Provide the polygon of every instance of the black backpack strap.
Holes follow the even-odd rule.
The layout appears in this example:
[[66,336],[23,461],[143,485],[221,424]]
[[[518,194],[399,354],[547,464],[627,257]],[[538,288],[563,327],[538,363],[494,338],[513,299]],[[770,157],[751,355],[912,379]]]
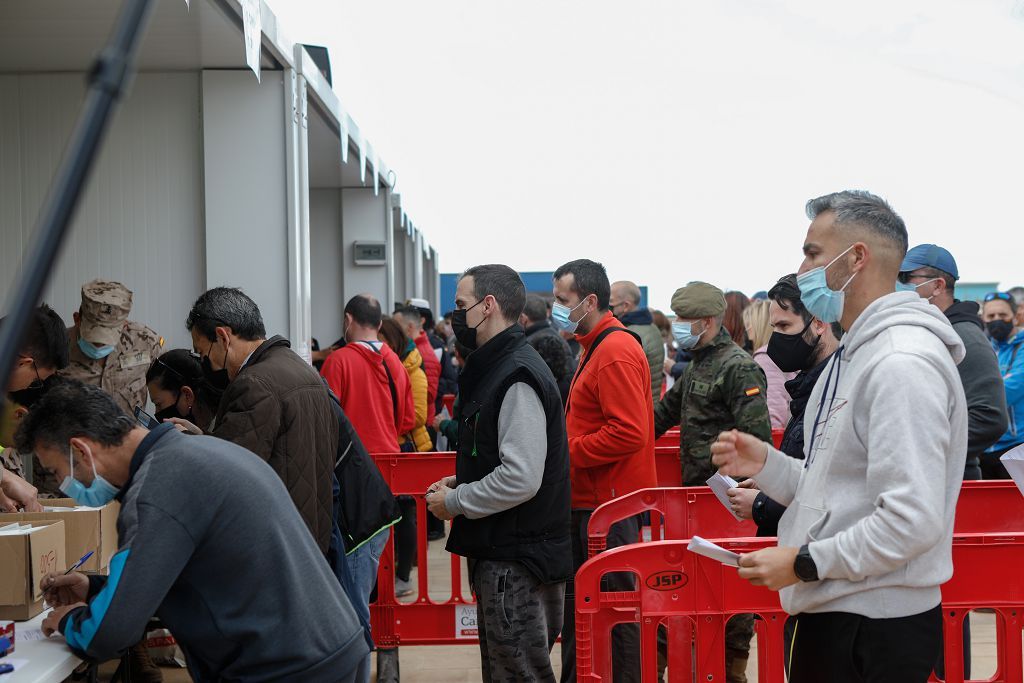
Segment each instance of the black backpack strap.
[[568,396],[566,402],[566,415],[569,411],[571,402],[572,390],[577,380],[580,376],[596,350],[606,337],[612,333],[621,331],[626,333],[633,337],[642,348],[642,341],[638,334],[624,327],[611,327],[601,332],[597,337],[580,364],[571,381]]

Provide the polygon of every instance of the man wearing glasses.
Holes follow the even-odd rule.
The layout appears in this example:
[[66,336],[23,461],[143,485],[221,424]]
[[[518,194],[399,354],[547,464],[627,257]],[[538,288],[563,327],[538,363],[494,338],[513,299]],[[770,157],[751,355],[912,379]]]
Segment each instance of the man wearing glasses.
[[1016,325],[1017,303],[1010,294],[1003,292],[993,292],[984,297],[982,319],[998,359],[999,372],[1002,378],[1008,412],[1008,429],[981,457],[981,469],[985,479],[1010,479],[1009,475],[999,459],[1001,455],[1024,442],[1024,353],[1019,353],[1024,341],[1024,332]]

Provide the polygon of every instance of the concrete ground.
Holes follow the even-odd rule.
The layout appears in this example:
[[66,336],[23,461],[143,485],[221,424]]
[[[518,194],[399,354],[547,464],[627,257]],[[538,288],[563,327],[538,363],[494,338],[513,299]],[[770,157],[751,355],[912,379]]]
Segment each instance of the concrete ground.
[[[478,646],[474,643],[469,645],[441,646],[410,646],[399,648],[401,679],[404,683],[468,683],[481,681],[481,676]],[[977,613],[972,615],[972,677],[983,680],[988,678],[995,672],[995,616],[991,613]],[[445,600],[450,592],[450,559],[444,548],[444,540],[430,542],[428,555],[430,580],[429,593],[434,600]],[[164,683],[185,683],[191,680],[184,669],[163,668]],[[753,643],[747,672],[750,683],[757,682],[756,637]],[[556,676],[560,673],[560,652],[557,643],[551,657]],[[113,670],[112,665],[104,668],[101,680],[107,681]],[[464,595],[470,595],[463,570]],[[416,583],[414,567],[413,582]],[[415,596],[403,600],[413,600]]]

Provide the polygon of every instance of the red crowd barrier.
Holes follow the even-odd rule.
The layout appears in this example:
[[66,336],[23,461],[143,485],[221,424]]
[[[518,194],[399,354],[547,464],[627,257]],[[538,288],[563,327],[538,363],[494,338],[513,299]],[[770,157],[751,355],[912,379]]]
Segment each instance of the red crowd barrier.
[[[963,645],[961,635],[963,619],[972,609],[993,608],[997,615],[997,672],[990,682],[1024,681],[1021,669],[1021,637],[1024,620],[1024,582],[1007,582],[1007,568],[1021,566],[1024,554],[1024,500],[1013,481],[965,481],[958,499],[954,528],[954,577],[942,587],[946,638],[946,682],[963,681]],[[768,607],[778,608],[777,595],[738,579],[735,570],[696,555],[688,570],[661,567],[663,572],[679,572],[678,581],[705,587],[694,610],[659,614],[660,596],[644,602],[656,611],[638,617],[642,632],[655,634],[659,623],[670,628],[669,651],[685,649],[685,656],[676,654],[676,667],[682,671],[698,671],[697,680],[705,680],[704,675],[724,676],[724,626],[731,614],[756,613],[764,619],[756,622],[758,637],[759,681],[782,681],[782,659],[772,661],[781,646],[781,631],[774,642],[779,616]],[[608,531],[613,523],[649,510],[652,514],[652,538],[683,540],[695,535],[723,539],[715,542],[741,553],[776,544],[776,539],[736,538],[753,533],[751,522],[737,522],[706,486],[639,490],[598,507],[588,526],[588,547],[591,557],[617,553],[621,548],[603,552]],[[635,560],[619,558],[613,562],[633,562],[632,570],[643,582],[659,556],[656,550]],[[644,600],[639,594],[613,594],[608,605],[619,604],[619,618],[631,609],[636,611]],[[592,681],[610,674],[610,655],[602,649]],[[580,573],[577,577],[577,631],[581,629]],[[696,634],[697,664],[689,660],[689,641]],[[645,681],[651,655],[642,653]],[[740,596],[750,600],[729,607],[729,600]],[[619,622],[602,617],[596,623],[601,627]],[[658,532],[658,518],[664,518],[664,534]],[[620,570],[613,567],[599,570],[599,574]],[[649,641],[648,649],[654,648],[655,639]],[[771,596],[775,603],[764,603]]]
[[[425,492],[430,484],[455,472],[455,453],[398,453],[373,455],[375,460],[394,495],[409,495],[415,499],[417,524],[417,598],[411,602],[400,602],[395,596],[394,541],[390,539],[380,559],[377,600],[370,607],[374,640],[381,650],[396,649],[399,645],[476,643],[475,606],[471,595],[464,595],[462,589],[462,558],[451,555],[450,594],[445,600],[435,601],[429,595],[429,572],[427,552]],[[457,628],[456,621],[463,615],[467,621],[464,629]]]
[[[762,683],[784,683],[783,629],[786,616],[778,603],[778,594],[740,579],[736,569],[686,551],[687,540],[668,540],[626,546],[607,551],[588,560],[576,575],[577,671],[581,680],[611,681],[611,627],[618,623],[639,623],[641,632],[642,681],[657,681],[657,629],[664,625],[668,632],[668,682],[698,680],[724,680],[725,624],[733,614],[757,613],[759,666],[757,679]],[[1024,583],[1019,572],[1011,570],[1024,562],[1024,533],[1007,534],[961,534],[953,537],[954,577],[942,587],[945,640],[945,683],[963,683],[962,619],[970,610],[982,607],[993,608],[997,616],[997,670],[988,683],[1017,683],[1024,679],[1021,638],[1024,627]],[[601,592],[600,579],[606,572],[631,571],[637,578],[637,591]],[[740,554],[773,545],[776,539],[726,539],[714,541]],[[691,640],[696,637],[696,662],[691,657]]]
[[[658,487],[678,487],[682,485],[682,476],[680,460],[680,434],[678,430],[667,432],[655,441],[655,458]],[[784,430],[772,430],[773,443],[777,449],[781,443],[784,434]]]

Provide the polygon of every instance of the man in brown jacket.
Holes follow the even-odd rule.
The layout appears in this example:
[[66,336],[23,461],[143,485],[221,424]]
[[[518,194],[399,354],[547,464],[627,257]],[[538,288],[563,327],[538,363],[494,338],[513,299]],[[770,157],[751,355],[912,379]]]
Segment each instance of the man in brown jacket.
[[194,304],[186,322],[207,381],[216,389],[224,391],[209,434],[247,448],[269,464],[283,481],[294,503],[322,552],[327,553],[332,529],[332,480],[339,435],[339,423],[326,387],[315,370],[291,349],[289,341],[279,335],[268,339],[258,306],[239,289],[219,287],[202,294]]

